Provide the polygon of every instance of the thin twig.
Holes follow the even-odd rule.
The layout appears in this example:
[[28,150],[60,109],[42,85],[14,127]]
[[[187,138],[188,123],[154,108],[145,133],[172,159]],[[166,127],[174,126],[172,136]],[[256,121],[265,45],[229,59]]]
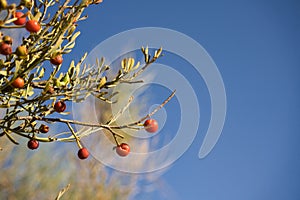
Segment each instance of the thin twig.
[[139,120],[135,122],[119,126],[111,126],[102,124],[98,124],[86,122],[77,121],[75,120],[71,120],[59,118],[54,118],[35,116],[20,116],[16,118],[19,120],[35,120],[49,122],[60,122],[70,124],[75,124],[90,127],[98,127],[108,129],[108,128],[115,129],[131,128],[131,126],[133,126],[137,125],[146,119],[152,116],[153,115],[166,104],[172,99],[175,94],[176,90],[174,90],[171,94],[163,103],[158,106],[150,113],[144,117]]
[[144,117],[139,120],[135,122],[119,126],[111,126],[110,128],[114,129],[118,129],[129,128],[133,126],[135,126],[139,124],[146,119],[151,117],[153,115],[159,110],[173,98],[175,94],[176,90],[174,90],[171,94],[163,103],[158,106],[150,113]]
[[[116,136],[119,136],[119,134],[115,133],[112,129],[108,127],[107,130],[109,130],[111,133],[114,139],[117,146],[119,146],[119,142],[117,140]],[[123,138],[123,137],[122,136],[122,138]]]
[[60,200],[60,199],[67,190],[69,189],[70,185],[69,183],[67,186],[60,190],[56,198],[54,199],[56,200]]
[[126,109],[127,111],[127,109],[133,100],[134,98],[135,97],[131,96],[130,97],[127,104],[120,110],[119,111],[118,113],[114,115],[115,116],[111,118],[106,124],[109,125],[116,121],[124,112]]
[[82,148],[82,146],[79,139],[74,130],[70,124],[70,123],[67,122],[68,127],[70,130],[75,139],[77,144],[80,149]]
[[145,81],[141,80],[134,81],[126,80],[120,80],[120,83],[133,84],[139,83],[143,83]]

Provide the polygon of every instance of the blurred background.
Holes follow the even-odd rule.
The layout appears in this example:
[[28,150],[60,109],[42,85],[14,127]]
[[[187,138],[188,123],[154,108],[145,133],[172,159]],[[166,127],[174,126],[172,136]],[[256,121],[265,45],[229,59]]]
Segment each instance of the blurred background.
[[[0,145],[4,150],[0,152],[1,168],[0,192],[2,199],[19,199],[27,196],[31,199],[54,199],[60,189],[70,183],[70,189],[62,199],[190,199],[221,200],[226,199],[261,200],[266,199],[279,200],[283,199],[296,200],[300,199],[300,175],[299,118],[300,108],[299,104],[300,24],[300,3],[295,0],[268,0],[194,1],[176,2],[167,0],[163,1],[154,0],[150,2],[132,0],[130,1],[105,1],[98,6],[90,7],[88,11],[89,19],[79,24],[81,35],[73,52],[64,58],[66,63],[79,58],[85,52],[91,51],[95,46],[109,37],[126,30],[141,27],[160,27],[172,29],[184,33],[202,45],[217,65],[224,82],[227,98],[227,115],[221,137],[211,153],[203,159],[199,159],[198,153],[209,124],[210,116],[210,96],[201,74],[197,74],[191,65],[177,56],[167,52],[160,62],[172,67],[190,81],[198,99],[201,116],[199,127],[196,137],[187,151],[169,167],[159,172],[146,174],[128,174],[119,172],[104,166],[93,158],[83,162],[77,159],[75,144],[64,145],[56,144],[42,145],[38,152],[30,152],[21,145],[17,147],[11,145],[1,137]],[[160,148],[174,138],[180,121],[180,107],[178,101],[175,97],[156,117],[163,119],[165,123],[158,134],[143,142],[146,152]],[[158,104],[170,93],[168,88],[153,85],[143,89],[140,103],[133,104],[131,110],[141,115],[148,112],[151,106]]]

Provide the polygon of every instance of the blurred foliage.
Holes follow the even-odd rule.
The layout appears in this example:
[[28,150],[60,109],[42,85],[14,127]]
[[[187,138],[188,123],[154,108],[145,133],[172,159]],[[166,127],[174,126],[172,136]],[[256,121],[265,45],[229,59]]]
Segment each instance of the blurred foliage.
[[106,200],[121,199],[127,199],[134,186],[134,182],[131,182],[131,185],[121,185],[121,181],[125,175],[120,173],[115,173],[111,174],[107,173],[107,168],[92,158],[90,158],[84,162],[80,161],[70,148],[65,145],[53,144],[40,148],[39,152],[29,151],[25,151],[21,146],[17,146],[0,139],[0,145],[4,149],[0,151],[0,167],[1,171],[0,186],[0,199],[18,200],[21,199],[55,199],[60,189],[70,184],[69,190],[65,193],[61,199],[102,199]]
[[[142,122],[154,114],[156,110],[146,116],[137,118],[132,123],[124,116],[121,127],[116,123],[134,98],[121,96],[119,91],[113,91],[121,82],[128,85],[142,82],[142,80],[134,80],[149,66],[161,56],[162,48],[157,49],[151,57],[146,46],[141,49],[144,56],[144,65],[130,57],[121,60],[119,68],[110,77],[108,71],[112,68],[105,63],[105,58],[97,59],[95,67],[84,63],[87,54],[85,54],[77,61],[72,61],[68,66],[66,71],[62,70],[62,56],[71,52],[80,33],[76,29],[79,21],[84,20],[88,17],[82,15],[85,9],[91,5],[99,4],[103,0],[66,0],[62,1],[56,0],[22,0],[17,3],[12,3],[5,0],[0,0],[0,55],[0,111],[2,115],[0,122],[0,199],[55,199],[58,194],[63,194],[60,199],[101,199],[105,200],[126,199],[134,192],[138,180],[135,176],[119,173],[107,168],[90,156],[84,163],[77,158],[74,149],[82,148],[81,138],[91,134],[90,130],[96,127],[98,131],[104,131],[106,135],[114,145],[102,147],[112,151],[112,146],[119,145],[118,139],[125,139],[130,142],[130,137],[122,130],[131,131],[136,131],[144,128]],[[102,111],[95,123],[70,119],[69,112],[58,111],[55,107],[55,103],[60,102],[80,103],[85,101],[90,97],[97,99],[96,108]],[[41,142],[56,142],[46,146],[41,144],[37,152],[23,148],[29,139]],[[27,20],[26,24],[21,25],[15,23],[17,19],[15,15],[17,11],[22,11]],[[111,109],[115,96],[119,102],[126,102],[119,108],[120,112],[115,115]],[[40,128],[42,124],[54,125],[53,123],[59,124],[55,130],[50,127],[49,133],[43,133]],[[15,49],[12,45],[16,45],[13,36],[18,30],[23,37]],[[27,22],[34,20],[38,25],[34,29],[27,27]],[[84,131],[74,131],[75,125],[90,127]],[[46,62],[50,62],[52,67],[46,68],[42,65]],[[173,97],[174,93],[160,106],[162,107]],[[140,107],[136,107],[132,114],[137,114]],[[78,146],[67,145],[69,142],[76,142]],[[10,35],[4,35],[5,30],[9,30]],[[57,9],[49,14],[48,9]],[[143,165],[142,161],[132,164]],[[126,94],[126,86],[121,91]],[[64,188],[66,189],[66,193],[60,192]],[[24,34],[24,28],[29,32]],[[21,80],[16,86],[16,80]],[[63,132],[65,128],[70,128]],[[62,142],[66,142],[64,146]]]

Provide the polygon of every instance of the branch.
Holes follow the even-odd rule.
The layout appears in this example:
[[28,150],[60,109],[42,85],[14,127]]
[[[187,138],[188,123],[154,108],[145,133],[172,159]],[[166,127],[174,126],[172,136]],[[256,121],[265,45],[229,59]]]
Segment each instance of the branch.
[[148,118],[149,118],[153,115],[159,110],[173,98],[175,94],[176,90],[174,90],[171,94],[163,103],[158,106],[150,113],[144,117],[139,120],[135,122],[119,126],[112,126],[109,128],[116,129],[131,128],[133,126],[139,125],[140,123]]
[[124,108],[119,111],[116,115],[109,120],[106,124],[109,125],[116,121],[124,112],[129,106],[133,100],[134,99],[133,96],[131,96],[128,101],[128,102],[124,107]]
[[74,130],[70,124],[70,123],[67,122],[68,127],[70,130],[75,139],[77,144],[80,149],[82,148],[82,146],[79,139]]

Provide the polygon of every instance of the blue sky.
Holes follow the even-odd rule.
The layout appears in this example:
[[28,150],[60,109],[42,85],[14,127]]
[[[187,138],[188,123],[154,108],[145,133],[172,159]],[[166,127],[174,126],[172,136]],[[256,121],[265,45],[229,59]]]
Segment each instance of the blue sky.
[[[214,60],[223,78],[227,97],[227,114],[224,128],[220,139],[211,153],[201,161],[198,157],[199,148],[203,140],[209,119],[210,110],[200,103],[201,111],[201,120],[198,133],[193,143],[187,151],[162,175],[161,180],[165,181],[172,192],[161,191],[157,190],[152,192],[142,191],[135,199],[175,199],[169,195],[174,195],[179,199],[232,200],[261,200],[266,199],[279,200],[283,199],[296,200],[300,199],[300,175],[299,118],[300,109],[299,102],[300,32],[300,3],[295,0],[262,0],[200,1],[176,1],[164,0],[142,1],[138,0],[124,1],[115,1],[111,0],[90,8],[88,20],[80,24],[79,28],[82,33],[77,42],[77,46],[69,58],[75,57],[93,49],[96,45],[111,36],[128,29],[151,26],[168,28],[184,33],[202,45]],[[197,96],[204,105],[209,105],[208,92],[200,75],[192,76],[192,69],[181,69],[181,73],[187,76],[194,88],[199,88]],[[169,118],[165,128],[166,133],[172,131],[172,116],[181,113],[167,108]],[[184,61],[168,59],[166,54],[165,61],[176,68],[178,63],[185,65]],[[174,116],[175,122],[179,118]],[[165,91],[157,96],[163,95]]]

